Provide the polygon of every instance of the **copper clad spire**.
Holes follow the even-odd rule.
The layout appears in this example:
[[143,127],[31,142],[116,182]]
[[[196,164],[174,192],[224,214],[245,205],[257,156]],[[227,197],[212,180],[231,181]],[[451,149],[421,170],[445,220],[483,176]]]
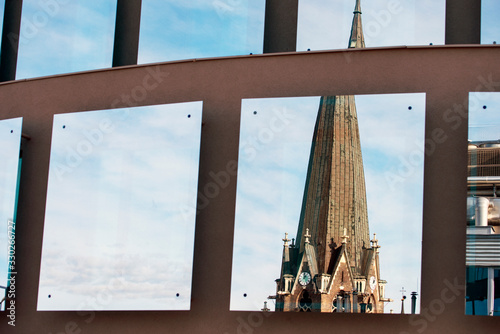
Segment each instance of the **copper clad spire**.
[[361,13],[362,15],[361,9],[360,0],[357,0],[355,8],[353,14],[354,14],[350,37],[349,41],[348,48],[364,48],[365,44],[362,26]]
[[355,9],[353,13],[356,14],[358,13],[361,14],[361,9],[360,0],[357,0],[356,3]]
[[325,96],[321,98],[312,144],[300,220],[297,233],[297,243],[302,253],[306,241],[304,237],[307,232],[311,234],[310,242],[316,249],[319,270],[328,274],[332,254],[331,250],[340,246],[347,236],[349,241],[346,245],[352,261],[351,266],[361,271],[361,260],[363,249],[370,247],[370,242],[364,174],[360,140],[354,96]]
[[[283,240],[285,244],[280,279],[277,280],[276,311],[331,312],[366,312],[383,313],[385,300],[383,291],[386,281],[379,279],[380,275],[378,244],[376,234],[370,241],[364,171],[355,99],[354,95],[333,95],[321,97],[313,135],[300,217],[299,219],[295,245],[288,246],[288,236]],[[356,0],[349,48],[364,48],[364,40],[361,25],[361,12],[360,1]]]
[[[332,256],[332,250],[340,246],[343,240],[349,239],[346,245],[351,261],[351,266],[361,271],[361,267],[363,248],[370,248],[370,243],[365,184],[362,156],[355,101],[354,96],[323,96],[321,99],[313,137],[300,219],[297,234],[297,245],[302,253],[304,249],[304,235],[308,230],[311,235],[311,243],[316,249],[319,270],[324,273],[328,273]],[[354,47],[364,47],[364,42],[361,25],[360,0],[356,1],[350,44]]]

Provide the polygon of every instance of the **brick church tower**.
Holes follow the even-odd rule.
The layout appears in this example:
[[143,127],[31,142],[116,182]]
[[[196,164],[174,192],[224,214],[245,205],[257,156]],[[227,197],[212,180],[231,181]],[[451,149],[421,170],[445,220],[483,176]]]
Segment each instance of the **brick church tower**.
[[[325,96],[321,97],[312,143],[301,213],[295,241],[291,243],[285,233],[281,275],[277,281],[276,311],[349,312],[360,312],[383,313],[385,300],[384,295],[385,281],[380,279],[378,242],[375,236],[370,241],[363,165],[356,109],[354,96]],[[360,0],[357,0],[348,48],[365,48],[362,28]]]

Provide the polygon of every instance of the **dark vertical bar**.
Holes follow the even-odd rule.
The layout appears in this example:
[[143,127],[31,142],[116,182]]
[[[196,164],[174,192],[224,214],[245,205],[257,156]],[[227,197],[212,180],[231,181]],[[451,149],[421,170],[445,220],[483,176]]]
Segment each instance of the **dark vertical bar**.
[[117,0],[117,8],[114,45],[113,58],[113,67],[137,64],[139,40],[140,23],[142,0]]
[[416,308],[417,294],[418,296],[417,292],[412,292],[411,295],[411,314],[415,314],[416,312]]
[[297,28],[298,12],[298,0],[266,0],[265,26],[264,29],[264,53],[283,52],[287,52],[296,51]]
[[20,31],[22,7],[22,0],[6,0],[5,3],[1,48],[0,57],[0,82],[15,80]]
[[446,21],[445,44],[480,44],[481,26],[481,0],[446,0]]

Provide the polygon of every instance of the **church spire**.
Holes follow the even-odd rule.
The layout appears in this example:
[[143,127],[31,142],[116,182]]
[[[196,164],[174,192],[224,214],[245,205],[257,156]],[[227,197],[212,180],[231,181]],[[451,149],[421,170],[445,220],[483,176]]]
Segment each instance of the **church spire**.
[[361,9],[360,0],[357,0],[356,3],[355,9],[353,13],[355,14],[357,13],[361,14]]
[[362,14],[361,9],[360,0],[356,0],[355,8],[353,14],[354,14],[350,37],[349,41],[348,48],[364,48],[365,46],[364,35],[363,35],[361,15]]
[[299,249],[299,253],[303,253],[306,243],[310,243],[316,250],[319,270],[323,273],[327,273],[333,253],[329,250],[341,246],[345,240],[348,253],[352,262],[350,267],[355,267],[357,273],[361,273],[363,249],[369,247],[370,241],[363,162],[357,116],[354,96],[325,96],[321,97],[312,143],[301,212],[296,238],[296,244]]
[[[296,238],[297,245],[301,254],[304,250],[304,245],[309,242],[316,250],[318,265],[322,273],[328,273],[333,253],[329,250],[341,246],[344,240],[351,261],[350,266],[355,268],[356,272],[361,273],[363,249],[369,247],[370,243],[363,164],[357,116],[354,95],[346,96],[325,96],[321,97],[317,118],[313,135],[301,213]],[[361,23],[361,11],[360,0],[356,0],[352,30],[350,39],[351,47],[364,47],[364,41]]]
[[[380,276],[378,246],[376,235],[370,241],[366,192],[361,145],[355,99],[353,95],[321,96],[313,135],[302,204],[296,237],[296,243],[289,246],[288,235],[285,235],[281,277],[277,281],[276,311],[294,311],[305,310],[304,305],[312,304],[312,311],[332,312],[332,305],[345,308],[347,312],[351,312],[351,302],[353,303],[352,312],[358,312],[358,306],[367,304],[369,297],[373,312],[383,313],[383,294],[377,280]],[[349,48],[365,48],[361,22],[361,9],[360,0],[356,0],[354,16],[349,44]],[[373,294],[371,298],[362,291],[356,298],[351,299],[347,291],[355,291],[360,285],[356,280],[362,277],[370,280]],[[343,298],[347,298],[344,305],[339,304]],[[310,286],[310,282],[314,282],[314,287]]]

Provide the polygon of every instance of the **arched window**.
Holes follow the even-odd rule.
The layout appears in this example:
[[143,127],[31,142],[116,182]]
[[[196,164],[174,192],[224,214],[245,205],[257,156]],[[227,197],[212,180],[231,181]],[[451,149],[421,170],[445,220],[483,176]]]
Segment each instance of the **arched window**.
[[310,297],[308,292],[306,291],[304,291],[301,298],[299,302],[299,311],[302,312],[312,312],[312,300]]
[[373,313],[375,312],[374,307],[375,309],[375,300],[373,295],[371,295],[368,302],[367,307],[367,311],[365,312],[369,313]]
[[350,294],[342,291],[333,299],[332,304],[332,311],[333,313],[340,312],[351,312],[351,299]]
[[344,307],[345,307],[344,303],[345,303],[344,299],[344,295],[343,292],[341,292],[333,299],[332,304],[332,311],[333,313],[340,312],[344,312]]

